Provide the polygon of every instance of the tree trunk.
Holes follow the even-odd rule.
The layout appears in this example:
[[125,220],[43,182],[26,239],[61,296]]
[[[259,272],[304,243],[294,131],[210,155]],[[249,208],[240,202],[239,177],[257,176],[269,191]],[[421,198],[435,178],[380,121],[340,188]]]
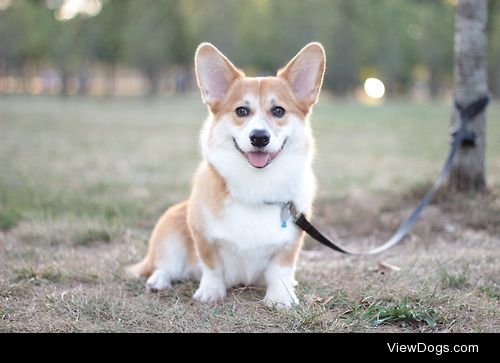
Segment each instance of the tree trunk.
[[69,81],[70,75],[65,66],[61,66],[59,70],[60,70],[61,84],[61,88],[59,92],[59,96],[64,97],[68,96],[69,95],[68,91]]
[[85,96],[89,94],[90,86],[90,69],[91,67],[87,64],[82,66],[81,67],[78,72],[79,85],[78,94],[82,96]]
[[116,84],[116,75],[117,65],[115,61],[111,61],[106,67],[106,96],[111,96],[115,95],[117,89]]
[[149,85],[146,96],[155,96],[159,94],[160,88],[160,68],[154,65],[149,64],[144,67],[144,72],[148,81]]
[[[456,10],[454,44],[454,96],[456,101],[465,106],[488,93],[486,65],[486,46],[487,0],[458,0]],[[468,129],[474,132],[476,136],[475,146],[463,145],[459,148],[450,173],[449,184],[452,190],[467,191],[480,191],[485,189],[485,164],[484,160],[485,146],[485,116],[484,111],[474,119],[469,121]],[[459,115],[456,109],[453,116],[453,124],[456,129],[459,123]]]

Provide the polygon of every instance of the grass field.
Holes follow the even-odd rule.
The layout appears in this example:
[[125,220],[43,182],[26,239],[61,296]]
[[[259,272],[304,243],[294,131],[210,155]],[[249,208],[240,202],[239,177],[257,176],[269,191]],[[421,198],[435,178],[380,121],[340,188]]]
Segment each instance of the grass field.
[[[286,332],[306,331],[435,332],[500,332],[500,123],[500,106],[495,104],[488,108],[487,171],[489,192],[478,196],[439,194],[404,244],[376,257],[346,257],[327,250],[308,240],[299,262],[298,273],[300,306],[289,311],[270,310],[262,304],[263,288],[234,288],[224,304],[210,307],[190,300],[197,284],[188,281],[160,294],[145,294],[143,281],[127,280],[123,267],[143,257],[151,228],[164,209],[188,196],[190,179],[199,160],[198,131],[206,112],[197,95],[148,101],[140,99],[75,99],[0,97],[0,331],[64,332],[131,331]],[[381,243],[407,214],[436,176],[448,151],[447,136],[451,108],[446,104],[412,104],[398,100],[377,108],[324,99],[319,103],[313,117],[318,153],[315,166],[320,185],[314,222],[331,235],[337,235],[351,248],[367,248]],[[381,263],[397,266],[399,271],[382,267]]]

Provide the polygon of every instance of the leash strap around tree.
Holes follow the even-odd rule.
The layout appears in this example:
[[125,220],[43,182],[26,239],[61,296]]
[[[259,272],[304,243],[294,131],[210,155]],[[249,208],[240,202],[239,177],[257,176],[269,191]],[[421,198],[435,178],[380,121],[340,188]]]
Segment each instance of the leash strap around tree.
[[425,194],[409,217],[402,223],[390,239],[380,246],[371,250],[362,252],[349,250],[334,243],[315,228],[306,218],[303,213],[298,213],[292,203],[285,204],[295,224],[313,238],[322,244],[332,249],[341,253],[353,255],[372,255],[380,253],[400,243],[409,232],[424,209],[429,203],[438,189],[443,183],[448,175],[458,149],[462,145],[467,145],[471,146],[475,145],[475,139],[476,135],[471,131],[467,129],[467,123],[484,111],[489,101],[489,96],[483,96],[465,107],[455,101],[455,106],[459,112],[460,120],[458,130],[452,132],[453,139],[450,151],[441,171],[431,189]]

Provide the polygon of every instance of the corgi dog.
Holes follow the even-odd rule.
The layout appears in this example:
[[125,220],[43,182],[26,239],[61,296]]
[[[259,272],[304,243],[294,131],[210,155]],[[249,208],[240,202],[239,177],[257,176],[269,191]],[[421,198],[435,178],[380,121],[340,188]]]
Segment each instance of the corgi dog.
[[201,150],[203,158],[195,174],[189,199],[168,209],[158,221],[152,233],[146,258],[127,269],[135,277],[147,277],[147,290],[156,291],[169,288],[172,282],[192,278],[199,279],[199,286],[192,298],[207,303],[221,302],[226,296],[228,288],[240,285],[266,286],[264,301],[268,306],[288,308],[299,303],[294,290],[297,283],[294,276],[298,256],[305,234],[293,223],[284,221],[281,215],[285,204],[292,202],[298,211],[310,216],[316,185],[312,167],[314,145],[309,118],[313,106],[317,102],[324,75],[326,58],[322,44],[309,43],[283,68],[273,77],[248,77],[238,69],[215,47],[208,43],[202,43],[197,49],[195,56],[196,77],[203,101],[208,107],[209,114],[201,130]]

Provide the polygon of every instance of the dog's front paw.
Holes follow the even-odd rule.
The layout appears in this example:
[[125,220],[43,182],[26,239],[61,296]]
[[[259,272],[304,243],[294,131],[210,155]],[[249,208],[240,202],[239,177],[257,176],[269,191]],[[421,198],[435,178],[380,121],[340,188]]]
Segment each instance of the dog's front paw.
[[271,308],[288,309],[299,304],[299,301],[292,287],[288,289],[283,287],[278,289],[268,289],[264,299],[264,303]]
[[193,296],[194,299],[204,303],[215,303],[222,302],[226,296],[226,288],[223,286],[200,286],[197,290]]

